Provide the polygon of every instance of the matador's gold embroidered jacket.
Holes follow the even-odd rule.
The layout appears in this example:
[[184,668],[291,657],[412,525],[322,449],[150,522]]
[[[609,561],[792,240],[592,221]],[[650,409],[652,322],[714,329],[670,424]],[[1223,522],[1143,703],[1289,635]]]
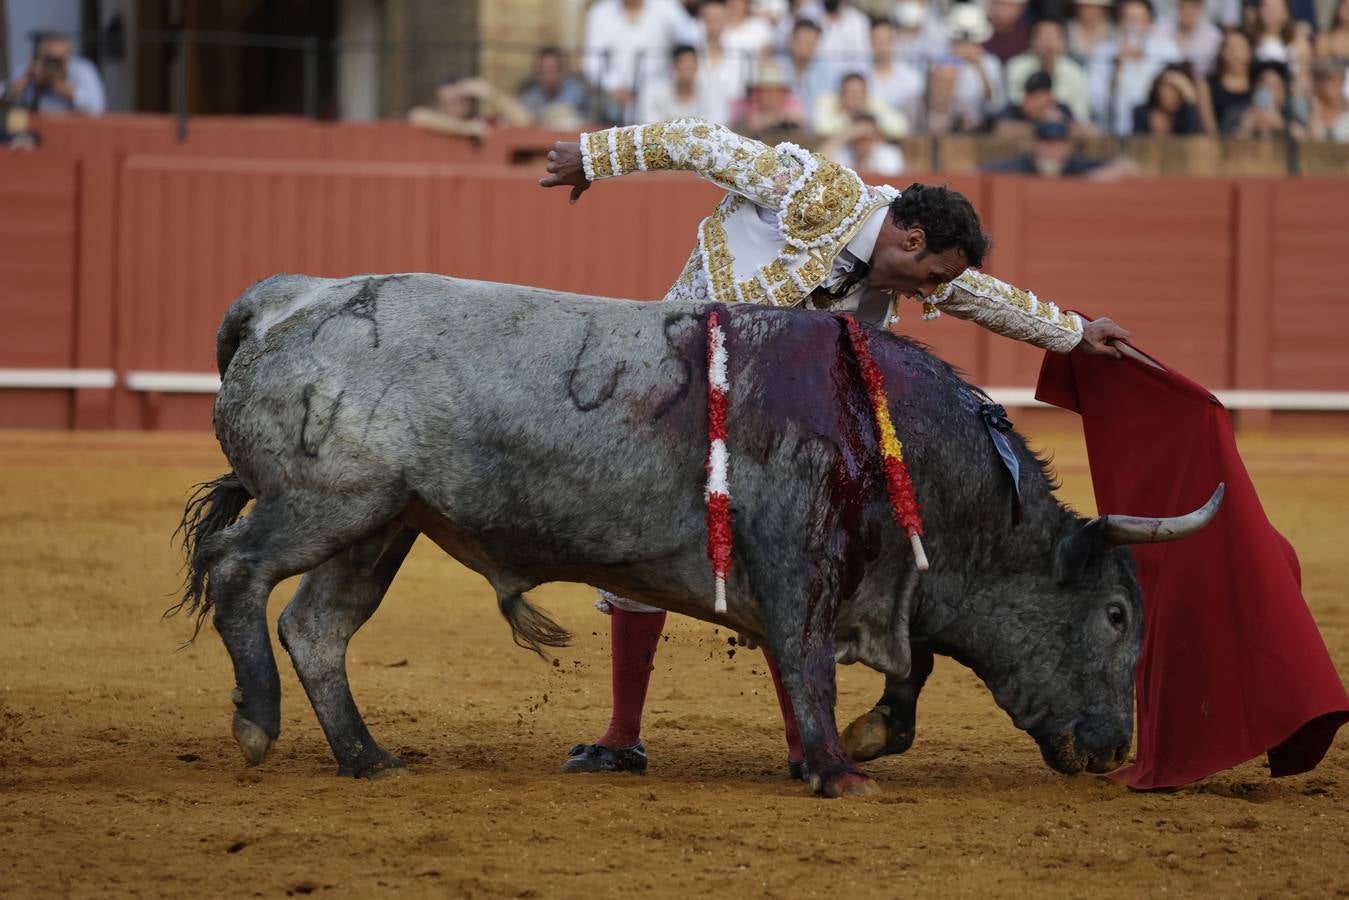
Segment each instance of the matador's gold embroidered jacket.
[[[830,273],[834,260],[873,213],[891,203],[900,193],[890,186],[866,186],[855,172],[788,142],[772,147],[736,134],[725,127],[694,119],[681,119],[665,123],[614,128],[581,135],[582,161],[586,177],[592,181],[640,171],[688,170],[727,189],[728,195],[700,225],[697,245],[667,298],[800,306]],[[937,309],[973,321],[997,333],[1050,350],[1066,353],[1078,344],[1083,329],[1080,317],[986,274],[969,270],[934,293],[928,302]],[[776,216],[762,216],[755,206],[776,212]]]

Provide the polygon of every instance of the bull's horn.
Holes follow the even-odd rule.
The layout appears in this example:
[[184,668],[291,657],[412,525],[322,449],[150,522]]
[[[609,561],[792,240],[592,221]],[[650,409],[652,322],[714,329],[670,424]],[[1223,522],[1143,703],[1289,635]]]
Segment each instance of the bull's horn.
[[1225,493],[1225,483],[1219,483],[1209,500],[1200,508],[1190,513],[1173,517],[1153,518],[1118,515],[1108,515],[1104,517],[1104,541],[1110,545],[1156,543],[1176,540],[1194,533],[1206,526],[1217,513]]

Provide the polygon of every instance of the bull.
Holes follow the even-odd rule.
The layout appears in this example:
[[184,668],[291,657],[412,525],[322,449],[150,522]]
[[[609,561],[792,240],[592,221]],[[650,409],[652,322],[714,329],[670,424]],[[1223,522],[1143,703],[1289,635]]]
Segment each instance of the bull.
[[215,432],[232,469],[190,498],[182,524],[189,571],[181,604],[201,623],[210,611],[236,675],[232,732],[249,765],[263,762],[279,735],[280,687],[264,611],[270,590],[285,577],[305,573],[278,630],[344,776],[377,776],[404,765],[372,738],[351,696],[344,662],[348,640],[376,609],[419,533],[489,581],[517,643],[535,650],[565,646],[570,634],[523,595],[549,580],[582,582],[738,631],[775,654],[801,733],[813,787],[831,797],[875,789],[841,746],[834,719],[836,661],[865,663],[898,685],[914,683],[914,654],[945,654],[974,669],[1016,725],[1035,737],[1049,765],[1063,772],[1106,771],[1122,763],[1132,735],[1132,677],[1140,646],[1143,606],[1126,543],[1193,532],[1215,514],[1218,497],[1183,520],[1083,519],[1056,501],[1047,468],[1015,434],[1010,445],[1020,464],[1020,523],[1010,521],[1013,487],[979,416],[982,395],[923,347],[884,332],[869,333],[925,518],[930,570],[920,575],[890,512],[870,412],[839,319],[829,314],[744,306],[729,309],[731,490],[736,552],[724,614],[714,612],[705,521],[706,393],[704,304],[626,302],[423,274],[329,279],[277,275],[250,288],[228,309],[218,333]]

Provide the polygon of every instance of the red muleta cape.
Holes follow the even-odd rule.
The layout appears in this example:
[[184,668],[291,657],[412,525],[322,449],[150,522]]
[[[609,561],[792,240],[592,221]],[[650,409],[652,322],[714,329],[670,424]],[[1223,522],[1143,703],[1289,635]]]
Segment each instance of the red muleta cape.
[[1339,727],[1349,720],[1349,698],[1301,593],[1300,568],[1293,548],[1269,523],[1237,450],[1228,412],[1207,390],[1176,372],[1128,359],[1047,353],[1039,375],[1037,399],[1081,414],[1098,511],[1151,516],[1177,515],[1199,508],[1220,481],[1227,484],[1225,499],[1215,519],[1200,533],[1175,542],[1133,547],[1144,599],[1144,633],[1136,680],[1138,746],[1136,762],[1112,775],[1136,789],[1175,787],[1268,753],[1272,777],[1306,772],[1322,761]]

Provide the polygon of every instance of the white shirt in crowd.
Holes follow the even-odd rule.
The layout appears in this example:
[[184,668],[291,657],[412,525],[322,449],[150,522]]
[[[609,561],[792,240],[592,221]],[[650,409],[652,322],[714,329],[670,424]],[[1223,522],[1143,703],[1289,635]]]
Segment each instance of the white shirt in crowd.
[[863,159],[856,158],[852,144],[842,144],[831,156],[833,160],[855,171],[870,173],[889,177],[902,174],[904,167],[904,157],[901,149],[896,145],[882,141],[872,143],[868,156]]
[[863,68],[870,57],[870,21],[866,14],[846,3],[840,7],[834,16],[830,17],[819,0],[813,0],[800,6],[797,17],[809,18],[821,26],[821,35],[815,54],[840,76]]
[[945,64],[953,64],[961,67],[954,86],[953,112],[966,119],[976,119],[982,116],[995,116],[1004,109],[1007,103],[1003,75],[1003,67],[999,59],[986,51],[980,55],[979,66],[983,71],[991,87],[990,95],[986,96],[984,81],[974,66],[960,59],[942,61]]
[[729,54],[758,58],[771,45],[773,38],[773,31],[769,22],[763,18],[752,15],[747,17],[737,26],[728,26],[722,34],[722,45]]
[[1191,35],[1180,35],[1174,20],[1167,20],[1159,25],[1162,33],[1171,39],[1178,49],[1182,60],[1192,63],[1195,71],[1201,78],[1210,72],[1218,55],[1222,39],[1222,30],[1207,18],[1202,18]]
[[1110,134],[1125,136],[1132,134],[1134,108],[1146,102],[1153,81],[1166,64],[1179,61],[1181,57],[1180,50],[1167,35],[1154,28],[1141,38],[1142,53],[1138,58],[1119,58],[1121,44],[1131,38],[1122,34],[1097,48],[1088,64],[1088,75],[1093,117],[1104,125]]
[[696,45],[700,40],[696,23],[676,0],[643,0],[635,16],[629,15],[621,0],[598,0],[587,13],[584,43],[583,72],[590,82],[607,91],[640,89],[668,69],[671,49],[678,44]]
[[638,98],[636,121],[642,123],[662,122],[685,117],[697,117],[719,124],[729,124],[730,106],[731,99],[709,82],[700,70],[693,96],[681,99],[677,94],[673,83],[668,78],[651,82]]

